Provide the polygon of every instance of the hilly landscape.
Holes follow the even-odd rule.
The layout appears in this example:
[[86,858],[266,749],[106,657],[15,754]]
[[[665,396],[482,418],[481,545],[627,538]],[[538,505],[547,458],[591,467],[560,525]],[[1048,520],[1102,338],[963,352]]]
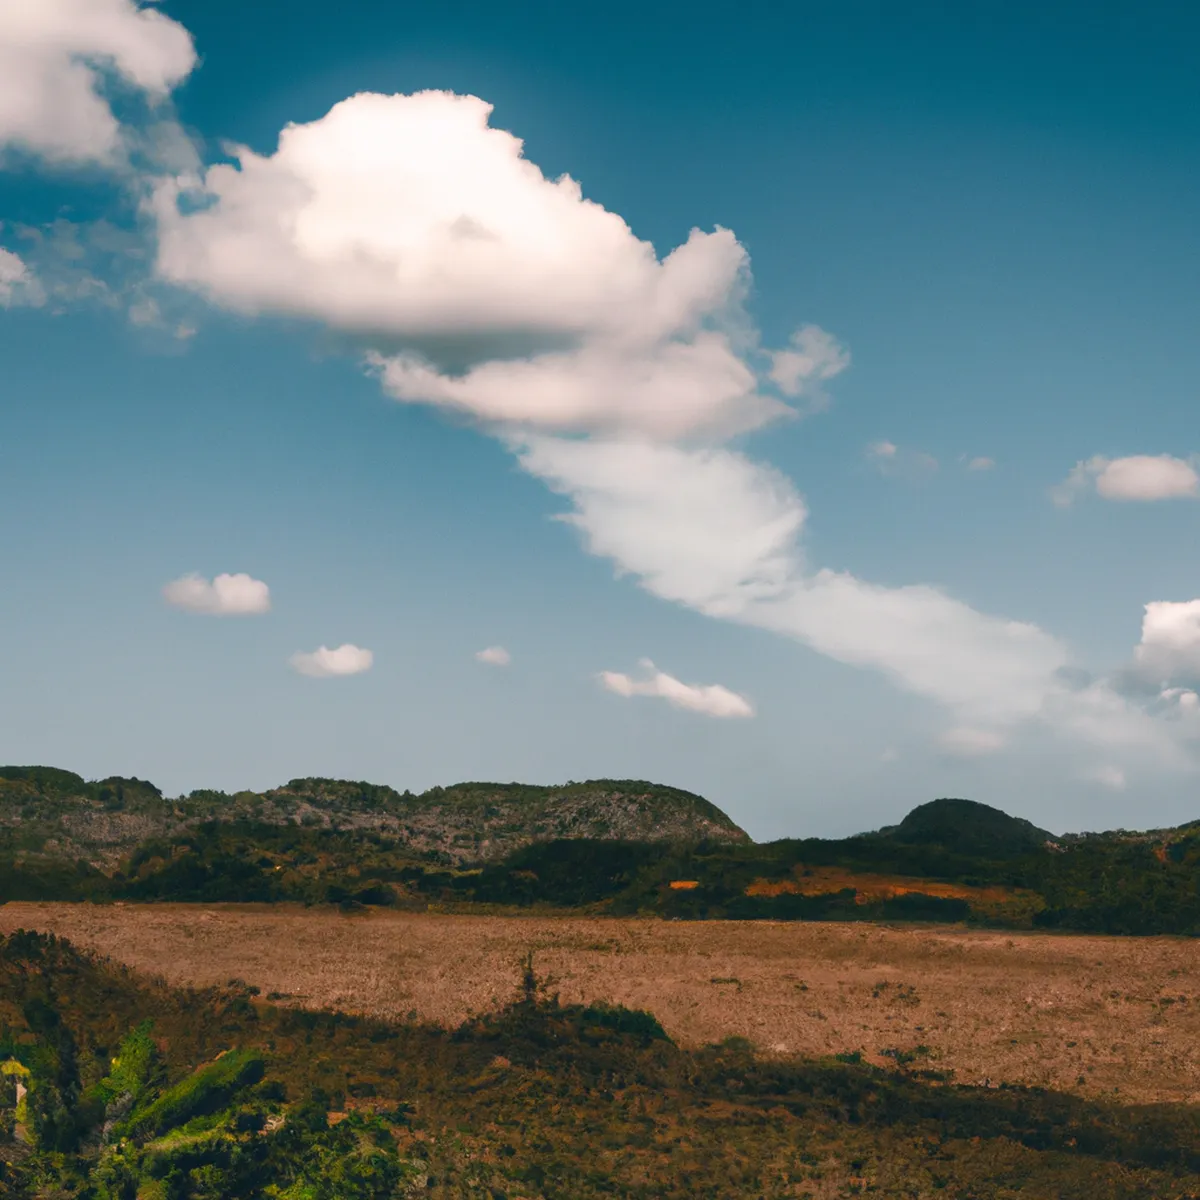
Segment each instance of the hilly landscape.
[[1198,828],[1060,836],[967,799],[933,799],[885,828],[847,838],[756,842],[702,796],[640,781],[590,781],[555,787],[470,783],[415,795],[365,783],[303,778],[263,793],[197,792],[173,799],[136,777],[91,781],[51,767],[0,768],[0,1196],[6,1200],[372,1200],[405,1196],[499,1200],[903,1196],[1119,1198],[1200,1196],[1200,1096],[1196,1084],[1200,984],[1188,941],[1099,934],[1200,934]]
[[757,845],[718,807],[692,793],[648,782],[601,780],[548,787],[467,782],[417,795],[374,784],[305,777],[263,793],[198,791],[173,799],[137,777],[89,781],[50,767],[4,767],[0,777],[0,900],[271,902],[482,911],[563,910],[690,919],[861,920],[964,922],[991,927],[1128,934],[1200,934],[1200,823],[1143,832],[1082,833],[1058,837],[990,806],[948,797],[920,805],[893,826],[843,839],[786,839]]

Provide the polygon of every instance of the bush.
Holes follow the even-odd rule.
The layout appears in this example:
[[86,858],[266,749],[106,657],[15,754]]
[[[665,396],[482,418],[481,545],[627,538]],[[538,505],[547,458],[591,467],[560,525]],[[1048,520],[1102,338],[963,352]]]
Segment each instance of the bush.
[[240,1090],[261,1080],[264,1073],[264,1061],[257,1052],[249,1050],[233,1050],[224,1054],[214,1062],[201,1068],[164,1093],[142,1110],[136,1110],[118,1130],[120,1134],[137,1138],[157,1136],[196,1117],[218,1112]]

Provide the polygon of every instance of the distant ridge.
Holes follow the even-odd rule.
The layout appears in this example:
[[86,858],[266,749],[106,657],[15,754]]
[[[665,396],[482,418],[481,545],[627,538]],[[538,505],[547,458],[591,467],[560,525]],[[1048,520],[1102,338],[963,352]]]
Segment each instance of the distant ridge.
[[971,922],[994,928],[1068,930],[1116,934],[1200,936],[1200,822],[1168,829],[1051,836],[1047,831],[991,806],[959,798],[942,798],[917,806],[896,825],[842,839],[792,838],[756,844],[721,810],[695,793],[640,780],[593,780],[552,787],[472,781],[415,794],[361,781],[301,777],[264,792],[195,791],[172,799],[144,779],[115,777],[94,781],[51,767],[0,767],[0,904],[11,900],[335,904],[351,912],[377,907],[483,912],[533,909],[692,919]]
[[145,839],[175,837],[206,822],[251,822],[274,826],[302,825],[336,830],[370,832],[451,864],[496,859],[535,842],[578,838],[648,842],[750,841],[748,835],[717,806],[694,793],[641,780],[595,780],[555,786],[469,782],[415,794],[372,783],[321,778],[298,778],[267,792],[199,790],[172,800],[144,779],[115,777],[89,783],[74,773],[51,767],[0,767],[0,829],[20,829],[22,843],[32,851],[109,868]]

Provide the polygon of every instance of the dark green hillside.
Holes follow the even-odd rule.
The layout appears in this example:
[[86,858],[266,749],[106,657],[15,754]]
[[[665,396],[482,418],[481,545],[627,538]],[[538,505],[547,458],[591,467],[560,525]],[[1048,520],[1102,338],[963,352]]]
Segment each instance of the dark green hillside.
[[948,798],[934,800],[914,808],[899,825],[879,832],[907,845],[937,845],[959,854],[998,859],[1039,851],[1053,837],[1049,832],[1039,829],[1027,820],[1012,817],[997,808],[969,800]]
[[[453,1029],[275,1007],[238,982],[200,992],[176,991],[78,953],[54,938],[19,933],[0,943],[0,1197],[17,1200],[372,1200],[421,1196],[436,1200],[688,1200],[700,1196],[772,1200],[808,1196],[956,1196],[995,1200],[1019,1196],[1112,1200],[1200,1195],[1200,1111],[1194,1105],[1122,1107],[1035,1089],[965,1087],[920,1064],[921,1054],[898,1055],[891,1069],[866,1066],[853,1054],[819,1060],[764,1060],[740,1039],[691,1051],[672,1044],[652,1014],[597,1004],[565,1006],[543,992],[530,964],[513,972],[513,1000],[506,1008]],[[28,1092],[17,1108],[16,1082]]]

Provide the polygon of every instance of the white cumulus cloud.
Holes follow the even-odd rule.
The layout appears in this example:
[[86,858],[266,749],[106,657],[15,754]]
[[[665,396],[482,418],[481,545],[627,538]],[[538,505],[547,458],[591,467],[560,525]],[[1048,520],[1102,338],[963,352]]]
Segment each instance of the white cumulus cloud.
[[639,680],[623,673],[607,671],[601,672],[598,678],[607,690],[624,697],[645,696],[662,698],[675,707],[717,718],[748,718],[754,715],[753,705],[744,697],[720,685],[696,685],[686,684],[657,668],[648,658],[640,663],[648,677]]
[[1145,502],[1179,498],[1194,498],[1200,495],[1200,476],[1191,462],[1169,455],[1137,455],[1114,459],[1098,456],[1077,463],[1065,480],[1051,491],[1052,500],[1060,506],[1068,506],[1080,495],[1093,486],[1098,495],[1108,500]]
[[492,666],[507,666],[512,662],[510,652],[502,646],[491,646],[477,652],[475,656],[478,661]]
[[[237,311],[308,316],[369,343],[368,361],[392,397],[459,410],[480,420],[566,431],[617,431],[669,438],[705,431],[723,434],[749,429],[792,408],[759,390],[757,343],[740,310],[749,272],[745,250],[729,230],[696,231],[663,259],[617,215],[586,199],[569,175],[550,180],[524,156],[521,140],[490,125],[491,105],[475,97],[430,90],[412,95],[359,94],[339,103],[322,119],[285,128],[272,155],[236,148],[237,165],[212,165],[201,179],[181,178],[160,185],[152,207],[158,221],[160,275]],[[831,336],[810,325],[797,333],[792,349],[770,359],[775,383],[795,396],[841,370],[849,359]]]
[[298,652],[289,658],[289,663],[298,673],[312,677],[328,677],[356,675],[368,671],[373,664],[374,658],[373,652],[348,643],[332,649],[323,645],[313,652]]
[[62,162],[113,162],[121,152],[121,127],[102,91],[106,76],[116,76],[127,89],[134,89],[152,102],[161,101],[192,69],[197,59],[191,37],[184,27],[156,9],[131,0],[0,0],[0,148],[7,144]]
[[268,585],[244,573],[234,574],[219,574],[210,582],[198,574],[190,574],[168,583],[163,589],[164,598],[171,605],[189,612],[216,616],[262,614],[270,610],[270,595]]

